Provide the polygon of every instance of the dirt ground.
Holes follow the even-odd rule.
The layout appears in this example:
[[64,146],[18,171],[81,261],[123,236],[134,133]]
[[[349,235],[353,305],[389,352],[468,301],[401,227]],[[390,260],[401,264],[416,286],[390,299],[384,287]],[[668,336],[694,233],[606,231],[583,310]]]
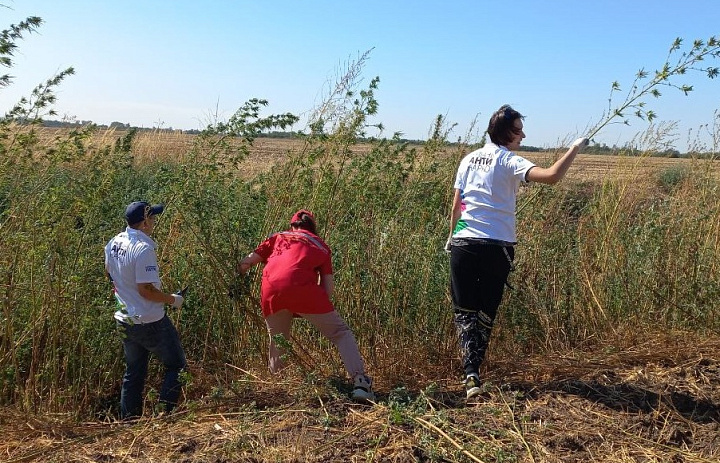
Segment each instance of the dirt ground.
[[640,345],[589,352],[567,352],[492,364],[481,400],[466,405],[463,389],[457,378],[432,382],[416,388],[377,383],[378,399],[376,404],[356,404],[347,399],[348,385],[337,377],[310,382],[298,376],[273,382],[246,371],[223,390],[208,390],[204,396],[181,406],[175,414],[122,423],[108,418],[79,423],[65,415],[32,416],[9,409],[0,410],[0,460],[11,462],[341,462],[345,461],[426,462],[720,462],[720,339],[695,340],[686,336],[672,336]]

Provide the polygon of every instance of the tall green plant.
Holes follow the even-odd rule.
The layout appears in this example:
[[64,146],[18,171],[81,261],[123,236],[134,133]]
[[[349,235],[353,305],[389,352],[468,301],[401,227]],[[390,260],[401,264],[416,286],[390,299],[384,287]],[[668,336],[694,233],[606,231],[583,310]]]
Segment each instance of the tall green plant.
[[[56,89],[64,79],[74,73],[74,69],[70,66],[34,88],[29,97],[22,97],[0,120],[0,149],[0,155],[13,156],[18,153],[31,154],[34,145],[37,141],[34,130],[25,130],[23,126],[29,125],[33,126],[41,123],[43,117],[57,114],[52,106],[56,101]],[[7,68],[12,68],[14,64],[13,58],[18,46],[17,42],[23,38],[24,34],[35,32],[42,24],[41,18],[32,16],[18,24],[14,24],[0,33],[0,65]],[[2,74],[0,78],[0,89],[9,86],[14,78],[9,74]]]
[[[662,94],[660,88],[671,88],[681,91],[686,95],[693,90],[693,86],[683,83],[678,83],[677,80],[691,73],[702,73],[712,80],[720,74],[720,68],[713,66],[701,67],[704,63],[720,58],[720,41],[714,37],[710,37],[706,42],[697,38],[689,50],[682,51],[683,38],[676,38],[669,50],[666,58],[660,69],[651,74],[643,68],[638,71],[629,89],[620,103],[615,100],[616,95],[621,92],[621,84],[617,81],[612,82],[608,103],[608,107],[597,122],[586,130],[587,137],[591,139],[609,125],[620,123],[630,125],[628,116],[632,115],[642,120],[653,121],[656,117],[656,113],[647,107],[647,99],[651,97],[660,98]],[[526,197],[518,207],[519,213],[535,202],[538,197],[538,193]]]
[[651,73],[642,68],[636,74],[630,88],[621,102],[615,103],[614,98],[617,93],[621,92],[621,84],[617,81],[613,81],[608,101],[608,107],[604,112],[600,119],[588,132],[588,137],[592,138],[609,124],[619,123],[629,125],[628,115],[631,114],[641,119],[651,121],[657,117],[656,113],[647,107],[647,97],[659,98],[662,94],[660,88],[670,88],[678,90],[687,95],[693,90],[693,86],[683,83],[676,83],[677,79],[692,73],[702,73],[712,80],[720,74],[720,68],[711,65],[703,67],[706,61],[710,61],[720,58],[720,42],[714,36],[705,41],[696,38],[689,50],[682,51],[683,38],[676,38],[669,50],[667,58],[660,68]]
[[[23,21],[18,24],[14,24],[0,32],[0,65],[7,68],[13,68],[13,58],[18,46],[17,42],[22,39],[24,34],[36,32],[42,23],[42,19],[36,16],[32,16]],[[0,77],[0,87],[5,87],[11,84],[13,77],[9,74],[2,74]]]

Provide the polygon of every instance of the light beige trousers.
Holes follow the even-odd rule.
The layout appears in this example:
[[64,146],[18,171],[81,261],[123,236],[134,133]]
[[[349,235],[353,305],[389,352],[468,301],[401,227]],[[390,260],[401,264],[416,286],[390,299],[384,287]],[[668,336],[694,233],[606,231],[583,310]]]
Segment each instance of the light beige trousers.
[[[365,366],[355,338],[351,330],[336,311],[320,314],[298,314],[303,318],[307,320],[336,346],[347,371],[351,378],[361,374],[365,375]],[[281,359],[282,349],[278,347],[272,337],[280,333],[285,339],[290,340],[290,332],[294,314],[286,310],[282,310],[265,318],[270,338],[269,353],[269,365],[271,372],[275,373],[284,367]]]

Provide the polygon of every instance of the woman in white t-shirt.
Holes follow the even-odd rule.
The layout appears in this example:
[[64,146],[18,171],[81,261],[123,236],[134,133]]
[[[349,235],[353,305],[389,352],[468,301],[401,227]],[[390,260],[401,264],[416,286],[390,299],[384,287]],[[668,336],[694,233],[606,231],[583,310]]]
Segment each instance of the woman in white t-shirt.
[[525,135],[523,131],[523,116],[508,105],[504,105],[490,117],[487,131],[490,141],[481,148],[466,155],[460,163],[454,185],[455,189],[451,213],[450,234],[445,249],[450,252],[451,286],[455,323],[458,331],[465,375],[466,397],[470,399],[480,393],[479,369],[485,355],[493,324],[514,257],[516,210],[516,196],[520,184],[530,182],[554,184],[563,178],[579,151],[589,143],[587,138],[578,138],[561,158],[548,168],[543,168],[516,154]]

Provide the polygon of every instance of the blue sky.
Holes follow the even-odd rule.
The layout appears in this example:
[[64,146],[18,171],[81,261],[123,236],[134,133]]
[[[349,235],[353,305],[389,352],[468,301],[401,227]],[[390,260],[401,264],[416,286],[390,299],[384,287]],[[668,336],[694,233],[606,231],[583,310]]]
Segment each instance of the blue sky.
[[[525,115],[526,144],[546,147],[578,134],[602,117],[613,80],[627,90],[639,68],[660,68],[675,37],[689,41],[720,36],[720,0],[626,0],[582,1],[578,0],[442,1],[367,0],[355,2],[331,1],[196,1],[0,0],[3,29],[33,14],[45,20],[38,33],[23,39],[15,61],[13,86],[0,90],[0,108],[4,111],[41,81],[72,65],[77,72],[61,85],[56,108],[59,114],[104,124],[117,121],[145,127],[202,128],[216,117],[226,119],[249,98],[269,99],[268,114],[291,112],[303,116],[320,103],[329,86],[346,64],[372,48],[362,73],[361,88],[379,75],[379,111],[373,122],[384,124],[386,137],[399,130],[405,138],[425,139],[438,113],[457,125],[451,138],[463,137],[475,115],[483,129],[491,113],[504,103],[509,103]],[[720,104],[720,79],[711,80],[698,74],[677,82],[695,85],[689,97],[667,88],[662,98],[647,102],[661,121],[677,121],[677,148],[687,147],[688,132],[713,121]],[[595,140],[610,145],[623,143],[648,126],[638,119],[629,127],[614,126],[599,133]]]

